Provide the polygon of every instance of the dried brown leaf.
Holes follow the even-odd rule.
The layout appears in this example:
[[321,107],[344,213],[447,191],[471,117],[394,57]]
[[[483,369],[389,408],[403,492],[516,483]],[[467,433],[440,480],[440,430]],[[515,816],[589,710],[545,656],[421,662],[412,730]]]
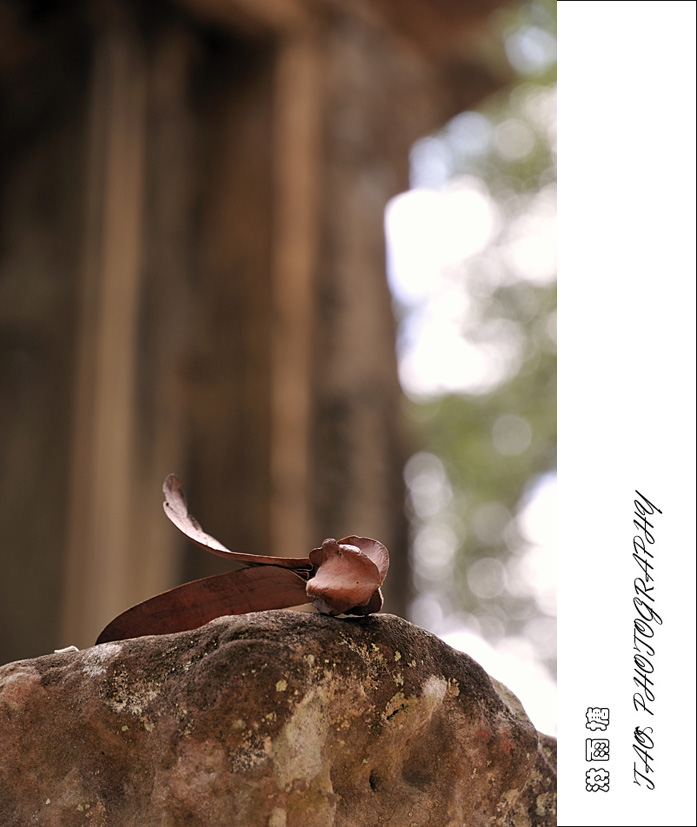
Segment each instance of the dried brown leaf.
[[97,639],[97,643],[151,635],[167,634],[196,628],[220,616],[296,606],[308,602],[305,591],[306,581],[294,572],[274,566],[238,570],[190,582],[159,594],[129,609],[110,622]]

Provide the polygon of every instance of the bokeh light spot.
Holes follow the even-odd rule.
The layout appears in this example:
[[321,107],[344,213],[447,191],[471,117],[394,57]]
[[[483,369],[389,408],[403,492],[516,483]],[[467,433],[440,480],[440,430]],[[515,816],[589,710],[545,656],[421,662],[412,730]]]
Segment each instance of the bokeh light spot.
[[504,414],[497,419],[492,429],[492,439],[495,449],[504,456],[516,456],[522,454],[530,445],[532,438],[532,429],[528,421],[523,417],[512,414]]
[[504,591],[506,584],[506,573],[504,565],[500,560],[490,557],[485,557],[477,560],[469,566],[467,573],[467,580],[470,590],[481,599],[489,599],[497,597]]

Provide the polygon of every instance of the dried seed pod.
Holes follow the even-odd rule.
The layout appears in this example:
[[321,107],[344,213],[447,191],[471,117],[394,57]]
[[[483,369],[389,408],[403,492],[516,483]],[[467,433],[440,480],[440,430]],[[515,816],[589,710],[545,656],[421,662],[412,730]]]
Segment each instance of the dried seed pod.
[[370,538],[352,536],[340,540],[326,539],[321,547],[310,552],[309,559],[317,571],[307,584],[307,592],[319,612],[334,615],[345,613],[357,614],[370,613],[361,611],[375,605],[375,595],[379,594],[380,608],[383,604],[380,589],[386,575],[389,563],[388,553],[384,545]]
[[319,612],[332,615],[345,614],[364,615],[381,611],[383,600],[380,589],[389,567],[389,554],[383,544],[370,538],[351,536],[338,541],[330,538],[304,558],[277,557],[232,551],[203,531],[195,517],[189,513],[183,489],[178,478],[170,473],[163,484],[164,511],[173,524],[192,541],[210,552],[250,567],[187,583],[155,596],[129,609],[110,622],[100,635],[96,643],[154,634],[164,634],[194,629],[219,616],[295,606],[311,602]]

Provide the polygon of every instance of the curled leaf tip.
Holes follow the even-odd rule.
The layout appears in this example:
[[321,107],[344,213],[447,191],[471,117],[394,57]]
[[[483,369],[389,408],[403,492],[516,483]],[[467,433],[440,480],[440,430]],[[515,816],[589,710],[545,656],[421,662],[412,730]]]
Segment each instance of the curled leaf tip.
[[384,545],[371,538],[351,536],[338,541],[332,538],[324,540],[321,547],[310,552],[309,558],[316,570],[306,587],[307,594],[319,612],[332,615],[345,614],[369,614],[379,611],[383,602],[380,588],[386,575],[389,563],[389,555]]

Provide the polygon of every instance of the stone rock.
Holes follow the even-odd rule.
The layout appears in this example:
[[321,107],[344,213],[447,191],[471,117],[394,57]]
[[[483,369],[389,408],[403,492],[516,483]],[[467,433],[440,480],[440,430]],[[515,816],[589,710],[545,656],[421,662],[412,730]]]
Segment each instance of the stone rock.
[[280,610],[220,618],[193,632],[129,640],[12,663],[0,668],[0,824],[6,827],[90,824],[112,827],[168,827],[178,825],[292,827],[371,827],[525,825],[556,825],[555,739],[537,733],[516,697],[472,660],[427,632],[393,615],[348,619]]

